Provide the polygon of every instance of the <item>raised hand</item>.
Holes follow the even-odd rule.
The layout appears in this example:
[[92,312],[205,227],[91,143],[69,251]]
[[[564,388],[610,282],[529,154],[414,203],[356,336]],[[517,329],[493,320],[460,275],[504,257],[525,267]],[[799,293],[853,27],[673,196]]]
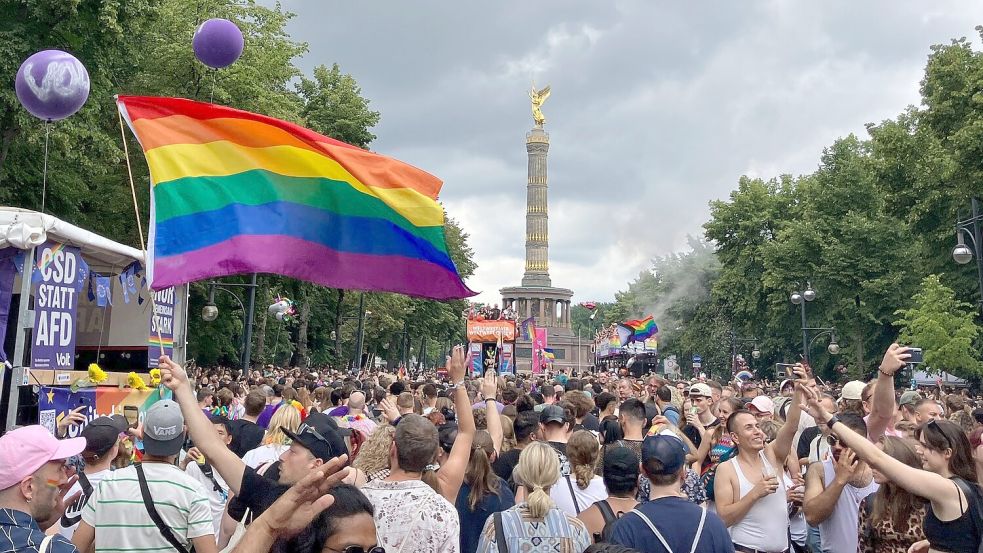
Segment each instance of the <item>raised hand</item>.
[[400,417],[398,409],[392,397],[386,397],[379,403],[379,407],[382,412],[382,415],[388,423],[391,423]]
[[887,375],[892,375],[899,370],[907,365],[908,360],[911,356],[909,352],[910,348],[901,346],[896,343],[892,343],[885,353],[879,368],[881,372]]
[[87,419],[82,413],[88,406],[82,405],[68,412],[57,424],[57,436],[63,437],[67,435],[67,432],[70,426],[84,424]]
[[840,453],[834,469],[835,477],[842,484],[848,484],[860,470],[862,461],[858,459],[855,452],[845,447]]
[[802,398],[801,409],[813,417],[818,423],[823,424],[828,421],[831,415],[826,411],[820,403],[820,397],[817,391],[808,386],[797,386],[797,390],[801,390]]
[[275,502],[256,521],[273,534],[281,538],[293,536],[309,525],[314,518],[334,502],[334,497],[328,493],[331,488],[341,483],[348,476],[349,468],[343,468],[348,458],[344,455],[329,461],[319,468],[311,472],[290,488]]
[[465,346],[457,345],[452,348],[452,353],[448,360],[448,376],[452,385],[458,384],[464,380],[465,376],[465,359],[466,359],[464,347]]
[[187,387],[189,383],[188,375],[183,367],[171,360],[169,356],[163,355],[159,358],[158,365],[161,371],[161,381],[169,390],[176,391],[183,387]]
[[482,397],[488,399],[496,399],[498,388],[498,378],[494,370],[487,370],[481,384]]

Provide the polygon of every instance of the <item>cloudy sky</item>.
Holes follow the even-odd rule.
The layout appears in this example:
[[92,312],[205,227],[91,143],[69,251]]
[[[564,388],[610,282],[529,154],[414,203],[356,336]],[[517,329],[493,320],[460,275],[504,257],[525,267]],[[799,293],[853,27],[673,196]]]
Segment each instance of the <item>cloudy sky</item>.
[[610,300],[656,256],[686,249],[686,235],[698,235],[709,214],[708,201],[727,197],[741,175],[768,177],[812,172],[824,146],[849,133],[864,134],[864,124],[894,117],[909,104],[919,103],[918,86],[931,45],[975,34],[974,27],[983,22],[983,3],[976,1],[711,1],[602,0],[393,1],[285,0],[282,5],[299,16],[287,27],[294,39],[309,42],[310,52],[298,63],[308,74],[315,65],[336,63],[357,79],[373,108],[383,113],[373,148],[430,171],[444,180],[441,200],[470,235],[480,269],[469,283],[483,301],[498,302],[498,288],[518,284],[524,268],[525,133],[533,126],[527,94],[531,83],[553,86],[544,110],[551,139],[549,171],[551,277],[554,285],[575,290],[575,301]]

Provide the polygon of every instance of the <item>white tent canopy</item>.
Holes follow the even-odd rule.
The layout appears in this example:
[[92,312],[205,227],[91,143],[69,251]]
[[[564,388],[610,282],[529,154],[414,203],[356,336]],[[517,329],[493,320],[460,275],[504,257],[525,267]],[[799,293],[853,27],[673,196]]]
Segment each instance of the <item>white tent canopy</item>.
[[966,387],[970,384],[966,380],[945,372],[930,374],[925,371],[914,371],[913,378],[918,386],[936,386],[941,377],[942,386],[959,387]]
[[135,261],[145,264],[145,256],[143,251],[116,242],[61,220],[51,215],[14,207],[0,207],[0,249],[12,246],[21,249],[27,249],[41,244],[48,240],[80,248],[82,254],[92,268],[100,272],[119,271]]

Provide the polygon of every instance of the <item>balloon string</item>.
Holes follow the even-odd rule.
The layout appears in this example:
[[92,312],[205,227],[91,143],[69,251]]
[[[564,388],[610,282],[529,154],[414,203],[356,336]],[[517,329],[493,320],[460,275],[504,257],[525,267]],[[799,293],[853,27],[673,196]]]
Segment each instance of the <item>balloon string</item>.
[[50,126],[50,121],[45,121],[45,146],[44,150],[43,173],[42,196],[41,209],[41,213],[44,213],[46,200],[46,180],[49,148]]
[[211,72],[212,76],[212,83],[209,103],[214,103],[214,96],[215,86],[217,78],[217,69],[213,69]]

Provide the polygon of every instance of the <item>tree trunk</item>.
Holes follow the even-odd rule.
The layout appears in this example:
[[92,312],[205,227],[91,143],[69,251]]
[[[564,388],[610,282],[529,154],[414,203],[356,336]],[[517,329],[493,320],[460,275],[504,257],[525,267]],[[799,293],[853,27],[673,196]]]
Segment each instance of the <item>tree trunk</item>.
[[266,362],[265,351],[267,322],[269,318],[268,316],[267,307],[270,303],[269,292],[268,288],[260,286],[257,294],[256,305],[256,317],[259,320],[255,321],[256,327],[254,336],[255,340],[255,345],[252,364],[253,368],[261,369]]
[[300,284],[299,289],[301,294],[299,319],[297,343],[297,356],[296,365],[305,370],[309,366],[308,343],[308,332],[311,309],[308,293],[307,285]]
[[334,330],[335,337],[334,340],[334,362],[340,365],[344,358],[341,352],[341,333],[342,319],[345,290],[343,289],[337,289],[338,295],[335,311]]

